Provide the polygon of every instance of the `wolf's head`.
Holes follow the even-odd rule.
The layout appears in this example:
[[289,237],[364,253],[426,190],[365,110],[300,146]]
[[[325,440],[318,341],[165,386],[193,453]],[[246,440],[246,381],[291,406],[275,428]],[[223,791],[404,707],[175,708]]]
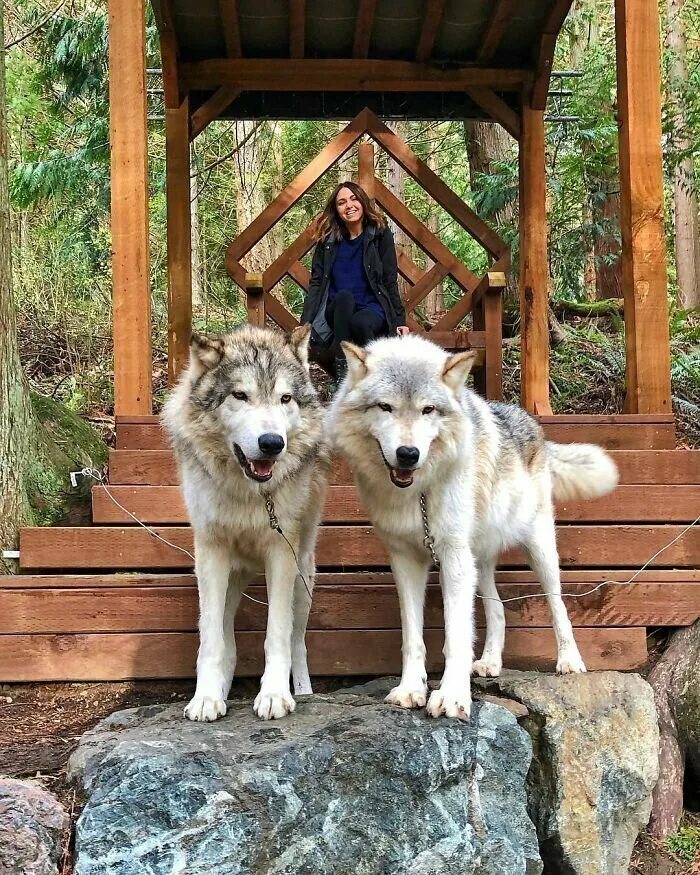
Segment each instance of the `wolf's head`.
[[259,483],[270,481],[276,469],[283,475],[291,464],[289,453],[299,456],[299,444],[313,443],[314,436],[304,432],[321,431],[313,428],[308,416],[309,409],[319,412],[319,402],[308,373],[308,348],[310,329],[306,326],[295,329],[289,338],[275,331],[246,326],[222,337],[193,336],[191,345],[189,369],[183,381],[187,388],[187,406],[193,411],[199,427],[206,428],[209,441],[215,440],[233,454],[247,477]]
[[383,462],[393,485],[402,488],[410,487],[420,470],[454,460],[461,444],[462,421],[460,403],[465,380],[474,362],[476,353],[469,351],[449,355],[433,343],[414,335],[406,337],[377,340],[363,350],[349,343],[343,344],[348,363],[348,376],[338,396],[331,420],[337,444],[357,469],[369,474],[378,461]]

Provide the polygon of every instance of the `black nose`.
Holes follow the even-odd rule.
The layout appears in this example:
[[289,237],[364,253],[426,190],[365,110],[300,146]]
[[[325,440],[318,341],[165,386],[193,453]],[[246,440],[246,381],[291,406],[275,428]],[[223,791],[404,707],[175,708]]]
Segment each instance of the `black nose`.
[[413,446],[399,446],[396,451],[397,459],[401,466],[409,467],[414,466],[418,461],[420,456],[420,452],[418,448]]
[[280,435],[273,433],[264,433],[258,437],[258,442],[260,450],[267,455],[272,456],[277,455],[284,449],[285,443],[284,438]]

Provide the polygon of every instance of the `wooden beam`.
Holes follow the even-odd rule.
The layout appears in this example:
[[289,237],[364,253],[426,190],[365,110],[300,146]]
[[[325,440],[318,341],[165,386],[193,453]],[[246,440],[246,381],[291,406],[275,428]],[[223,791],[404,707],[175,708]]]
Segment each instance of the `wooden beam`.
[[303,58],[305,53],[305,0],[290,0],[289,9],[289,50],[290,58]]
[[421,63],[429,61],[441,26],[444,13],[445,0],[426,0],[425,5],[424,16],[416,51],[416,60]]
[[426,251],[433,261],[441,263],[448,270],[450,274],[465,293],[465,299],[471,299],[471,295],[479,282],[478,278],[422,223],[407,208],[378,178],[375,183],[375,195],[376,199],[393,220],[397,223],[416,244]]
[[167,271],[168,275],[168,377],[170,386],[174,384],[189,361],[189,350],[192,327],[191,207],[190,198],[189,104],[187,97],[177,110],[165,109],[166,133]]
[[424,275],[424,271],[415,264],[404,252],[399,252],[397,258],[397,263],[399,272],[411,285],[415,285]]
[[290,267],[304,257],[315,244],[315,233],[316,217],[296,239],[263,273],[263,285],[266,291],[273,289],[277,284],[289,271]]
[[[470,298],[462,297],[436,324],[433,330],[446,331],[455,329],[471,311],[474,305],[485,295],[489,285],[489,275],[487,274],[482,277]],[[507,252],[493,264],[489,271],[493,272],[506,271],[510,268],[510,253]]]
[[161,57],[161,65],[164,99],[165,107],[175,109],[180,106],[183,98],[180,88],[178,62],[179,53],[175,31],[171,5],[171,0],[152,0],[152,5],[159,34]]
[[245,288],[248,323],[257,327],[265,327],[265,306],[263,290],[263,279],[261,273],[246,273],[245,280]]
[[552,411],[549,407],[548,269],[545,162],[544,112],[525,105],[522,110],[521,133],[519,156],[520,188],[520,267],[521,403],[528,412],[545,414]]
[[219,0],[219,10],[224,34],[227,56],[230,58],[240,58],[242,54],[238,9],[237,6],[237,0]]
[[572,4],[573,0],[553,0],[544,27],[535,58],[536,72],[529,103],[534,110],[545,110],[556,45],[557,38]]
[[115,411],[119,414],[147,414],[152,412],[152,390],[151,309],[149,263],[148,184],[145,40],[145,0],[109,0],[109,80],[111,171],[111,208],[113,296],[114,380]]
[[489,285],[483,300],[484,312],[484,328],[486,339],[485,362],[485,395],[488,400],[503,400],[502,371],[502,293],[506,286],[505,274],[501,272],[488,272]]
[[323,149],[268,206],[229,246],[226,254],[225,263],[227,271],[241,289],[245,289],[245,270],[239,261],[291,208],[314,184],[333,165],[358,141],[367,128],[367,116],[365,110],[353,120],[332,140]]
[[360,0],[356,19],[353,49],[353,57],[360,59],[367,58],[370,44],[372,31],[376,9],[377,0]]
[[405,303],[405,307],[407,312],[411,311],[427,297],[437,285],[441,283],[449,273],[448,269],[441,264],[436,263],[431,269],[427,271],[413,287],[410,292]]
[[240,89],[230,86],[221,86],[192,114],[190,132],[190,137],[193,141],[213,121],[217,120],[220,116],[240,94]]
[[374,182],[375,178],[374,155],[374,145],[369,142],[359,143],[358,150],[358,177],[360,186],[364,189],[370,199],[374,199]]
[[424,91],[461,91],[470,86],[486,86],[502,90],[519,91],[523,85],[531,80],[531,70],[515,68],[462,67],[455,69],[444,69],[430,65],[411,62],[387,60],[337,59],[259,59],[243,58],[239,59],[212,59],[181,64],[181,81],[186,90],[211,90],[226,83],[249,91],[318,91],[320,82],[327,91],[392,91],[397,92]]
[[465,89],[467,95],[494,120],[501,124],[506,131],[517,141],[520,136],[520,119],[518,113],[509,106],[493,89],[485,87],[475,87]]
[[300,262],[296,262],[291,265],[288,271],[288,275],[305,291],[308,292],[310,281],[310,271]]
[[624,301],[627,394],[625,411],[631,413],[671,413],[670,363],[661,139],[660,78],[660,41],[658,8],[654,0],[616,0],[616,28],[622,247],[622,278]]
[[408,145],[369,110],[365,110],[367,117],[367,131],[373,139],[423,187],[437,203],[461,225],[494,257],[499,257],[508,251],[508,246],[496,232],[465,204],[463,200],[432,171],[411,149]]
[[516,0],[496,0],[495,4],[485,30],[477,56],[477,63],[482,64],[490,63],[500,44],[505,31],[513,15]]

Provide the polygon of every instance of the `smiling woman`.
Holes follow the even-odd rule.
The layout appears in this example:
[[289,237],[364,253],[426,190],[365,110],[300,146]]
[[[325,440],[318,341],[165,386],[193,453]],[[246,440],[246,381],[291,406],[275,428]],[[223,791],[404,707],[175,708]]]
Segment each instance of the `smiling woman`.
[[363,345],[378,337],[407,333],[405,312],[398,288],[396,253],[392,235],[383,217],[376,209],[365,192],[358,184],[348,181],[340,184],[334,189],[318,222],[316,230],[317,245],[314,252],[310,285],[302,317],[302,323],[311,323],[313,330],[313,344],[331,349],[335,357],[336,374],[339,380],[346,374],[347,364],[340,343],[348,341]]

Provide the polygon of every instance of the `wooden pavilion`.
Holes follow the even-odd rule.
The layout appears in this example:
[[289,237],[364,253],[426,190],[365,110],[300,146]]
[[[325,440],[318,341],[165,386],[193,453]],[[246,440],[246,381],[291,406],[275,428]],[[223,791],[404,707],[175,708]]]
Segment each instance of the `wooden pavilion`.
[[[676,450],[671,400],[661,152],[659,23],[656,0],[616,0],[616,25],[623,276],[627,391],[624,414],[617,416],[553,416],[549,402],[544,112],[556,40],[572,0],[357,0],[152,0],[161,40],[167,143],[169,370],[174,379],[186,358],[191,322],[189,143],[215,118],[354,119],[228,248],[226,264],[233,281],[247,292],[250,319],[292,328],[296,318],[270,292],[287,275],[304,287],[309,275],[300,260],[313,245],[308,228],[261,276],[247,276],[241,258],[348,149],[358,144],[360,179],[395,222],[430,256],[434,266],[425,273],[406,257],[401,262],[413,326],[448,347],[477,346],[485,350],[479,386],[489,397],[500,397],[500,293],[510,255],[504,242],[387,128],[379,118],[479,118],[501,123],[520,143],[520,276],[522,401],[554,440],[595,440],[613,451],[621,470],[621,486],[607,499],[557,508],[564,589],[579,593],[605,580],[626,581],[651,555],[680,535],[632,584],[607,586],[568,605],[584,657],[591,668],[633,668],[645,661],[647,627],[689,624],[700,616],[700,532],[683,530],[699,511],[700,452]],[[133,522],[100,486],[93,490],[93,527],[24,529],[20,544],[21,574],[1,580],[0,680],[20,680],[190,676],[194,670],[197,592],[188,555],[191,543],[173,459],[152,410],[151,308],[149,283],[145,39],[145,0],[110,0],[110,105],[111,109],[114,375],[117,445],[110,458],[110,493],[134,515],[180,549],[167,545]],[[316,674],[371,674],[397,670],[400,660],[398,605],[382,546],[367,524],[347,471],[340,465],[334,473],[318,547],[319,575],[308,635],[311,670]],[[460,262],[373,176],[373,146],[387,150],[488,253],[491,268],[479,278]],[[545,603],[538,599],[508,605],[507,657],[511,665],[552,667],[555,649]],[[245,601],[239,614],[239,675],[260,672],[265,609]],[[414,318],[416,306],[448,274],[460,288],[463,296],[436,326],[426,328]],[[498,579],[505,597],[536,588],[519,552],[504,555]],[[431,666],[439,666],[442,622],[439,589],[434,578],[429,588],[425,625]]]

